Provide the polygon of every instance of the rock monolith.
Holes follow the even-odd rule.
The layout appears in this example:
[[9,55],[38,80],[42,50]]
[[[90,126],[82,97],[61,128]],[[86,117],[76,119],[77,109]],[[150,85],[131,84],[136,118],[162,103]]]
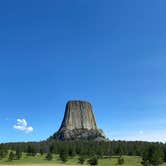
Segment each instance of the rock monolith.
[[72,100],[74,101],[69,101],[67,102],[64,116],[62,123],[59,130],[51,137],[58,140],[78,140],[82,139],[87,140],[91,140],[102,141],[107,140],[104,135],[103,131],[100,129],[98,129],[95,118],[93,113],[92,106],[89,102],[77,100]]

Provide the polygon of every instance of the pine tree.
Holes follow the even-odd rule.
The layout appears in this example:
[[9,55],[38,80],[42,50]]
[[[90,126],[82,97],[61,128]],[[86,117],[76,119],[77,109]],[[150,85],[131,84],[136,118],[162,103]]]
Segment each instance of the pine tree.
[[43,149],[40,149],[40,154],[43,155],[44,154]]
[[152,165],[157,166],[161,164],[162,164],[162,163],[164,159],[164,153],[163,151],[160,147],[152,145],[150,146],[146,149],[145,150],[142,157],[143,159],[141,163],[142,165],[147,166]]
[[70,148],[68,153],[69,153],[70,158],[71,157],[74,157],[76,154],[75,148]]
[[68,158],[68,155],[66,149],[62,149],[60,152],[59,156],[61,160],[61,161],[66,162]]
[[14,152],[11,151],[9,155],[8,160],[11,161],[15,159],[15,155]]
[[16,152],[15,156],[18,161],[22,156],[22,153],[18,147],[16,150]]

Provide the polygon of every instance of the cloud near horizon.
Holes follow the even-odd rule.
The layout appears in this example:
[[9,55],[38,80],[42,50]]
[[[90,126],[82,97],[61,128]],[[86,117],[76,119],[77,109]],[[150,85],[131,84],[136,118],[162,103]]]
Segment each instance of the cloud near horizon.
[[17,124],[13,126],[14,129],[27,133],[33,132],[33,130],[34,130],[32,126],[28,126],[27,123],[28,122],[24,119],[17,119]]

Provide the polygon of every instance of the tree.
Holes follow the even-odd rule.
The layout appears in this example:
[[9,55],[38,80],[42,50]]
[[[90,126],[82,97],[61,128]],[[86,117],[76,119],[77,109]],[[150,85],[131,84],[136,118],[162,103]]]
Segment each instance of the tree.
[[162,150],[158,147],[153,150],[152,159],[150,161],[152,165],[157,166],[163,163],[164,158],[164,154]]
[[46,155],[46,159],[50,161],[50,159],[51,161],[53,157],[51,153],[49,153]]
[[0,160],[2,160],[4,156],[4,154],[3,150],[0,149]]
[[76,154],[75,148],[69,148],[69,153],[68,151],[69,156],[74,157]]
[[61,161],[66,162],[67,162],[68,156],[66,149],[62,149],[60,152],[59,156],[61,160]]
[[44,154],[43,149],[40,149],[40,154],[43,155]]
[[15,158],[18,160],[22,157],[22,153],[18,147],[16,150]]
[[95,155],[95,157],[92,157],[92,158],[88,160],[88,163],[91,165],[89,166],[94,166],[98,165],[98,159]]
[[85,161],[85,157],[84,156],[80,156],[78,159],[80,164],[84,164]]
[[50,151],[50,153],[54,153],[55,149],[54,144],[52,144],[49,149]]
[[4,149],[0,148],[0,160],[1,160],[7,156],[8,152],[6,149]]
[[28,145],[27,150],[27,155],[31,156],[35,156],[36,154],[36,153],[35,149],[33,145]]
[[8,160],[11,161],[15,159],[15,154],[11,151],[9,155]]
[[158,146],[153,145],[149,146],[146,150],[145,148],[142,158],[142,160],[141,164],[145,166],[154,165],[152,166],[157,166],[161,164],[162,164],[162,163],[164,159],[164,154],[163,150]]
[[121,145],[117,148],[116,153],[121,157],[123,153],[123,151],[122,146]]
[[0,151],[0,160],[4,159],[3,158],[3,153],[4,152]]
[[123,165],[124,163],[124,158],[120,157],[118,159],[118,165]]
[[163,147],[164,157],[164,162],[166,162],[166,146],[164,149]]

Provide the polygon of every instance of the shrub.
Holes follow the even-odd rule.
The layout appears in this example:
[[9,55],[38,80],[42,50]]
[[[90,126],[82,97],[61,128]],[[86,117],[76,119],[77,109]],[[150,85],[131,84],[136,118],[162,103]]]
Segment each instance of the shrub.
[[118,163],[119,165],[123,165],[124,163],[124,158],[120,157],[118,159]]
[[85,157],[84,156],[80,156],[78,159],[80,164],[84,164],[85,161]]
[[89,166],[94,166],[98,165],[98,158],[96,157],[92,157],[92,158],[88,160],[88,163],[91,165]]
[[52,158],[53,158],[51,153],[48,153],[46,156],[47,161],[48,160],[52,160]]
[[144,166],[151,166],[150,162],[148,161],[150,160],[146,160],[146,162],[143,158],[143,161],[140,163]]

